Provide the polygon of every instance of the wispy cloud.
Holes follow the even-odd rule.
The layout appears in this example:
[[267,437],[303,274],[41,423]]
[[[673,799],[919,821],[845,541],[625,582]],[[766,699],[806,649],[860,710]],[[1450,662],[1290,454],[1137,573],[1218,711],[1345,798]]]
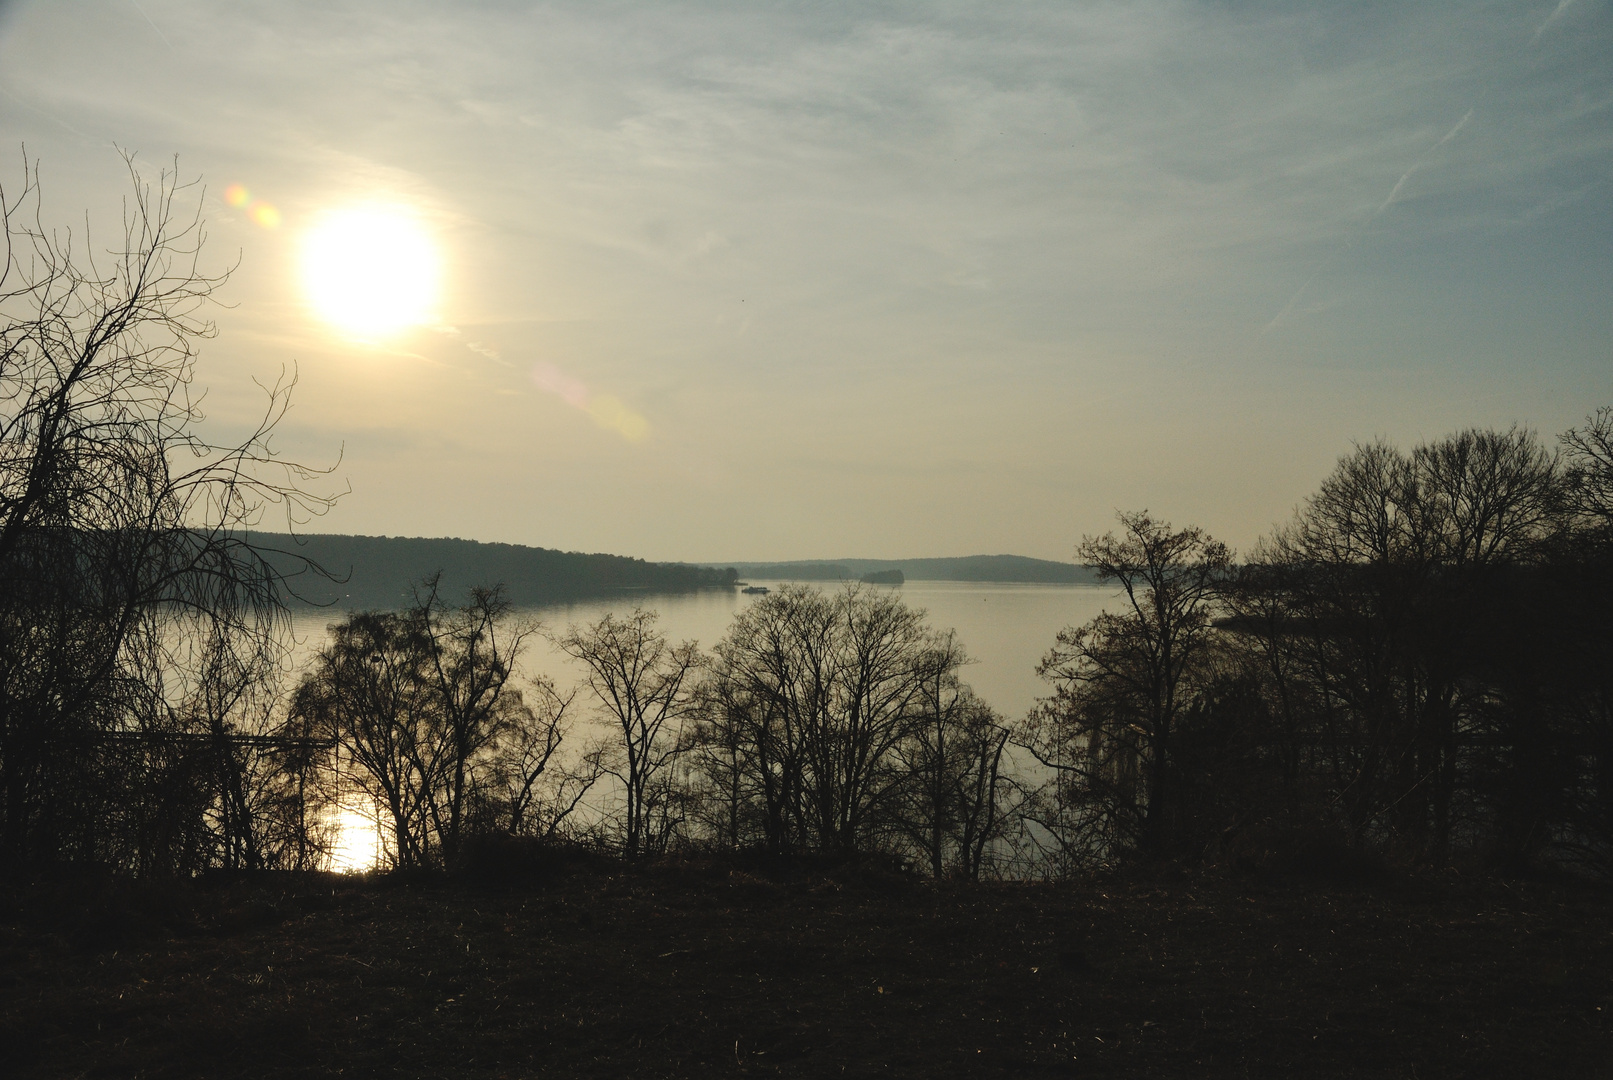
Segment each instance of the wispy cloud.
[[[336,349],[308,362],[304,415],[338,425],[409,423],[506,448],[493,470],[533,469],[525,489],[545,492],[547,541],[606,548],[653,511],[673,536],[734,527],[734,543],[810,547],[848,521],[900,519],[931,528],[919,546],[1016,545],[1019,532],[1068,530],[1071,500],[1113,498],[1082,462],[1126,459],[1131,478],[1180,473],[1109,401],[1147,402],[1148,422],[1204,433],[1227,386],[1260,385],[1287,417],[1343,414],[1320,374],[1309,397],[1284,397],[1276,370],[1359,371],[1415,341],[1437,387],[1461,381],[1493,399],[1506,376],[1473,374],[1483,355],[1606,356],[1604,316],[1565,317],[1530,342],[1500,340],[1561,311],[1606,280],[1605,252],[1582,241],[1602,228],[1613,161],[1613,14],[1606,2],[1504,0],[1485,5],[1222,4],[1197,0],[919,4],[904,0],[792,5],[342,0],[219,5],[215,0],[94,0],[91,20],[75,5],[39,0],[7,6],[0,39],[0,144],[43,153],[56,206],[117,205],[113,140],[163,160],[173,147],[215,184],[250,177],[286,216],[278,231],[216,217],[214,252],[243,251],[221,328],[232,347],[209,350],[210,381],[283,360],[300,318],[291,257],[301,223],[326,205],[373,187],[430,208],[448,258],[442,317],[463,329],[442,365],[399,364],[357,391],[367,366]],[[681,455],[720,462],[754,507],[743,523],[706,521],[703,500],[646,494],[625,526],[597,495],[637,484]],[[654,401],[654,454],[604,455],[566,423],[529,427],[511,387],[553,395],[621,438],[651,438],[639,406]],[[947,458],[1017,462],[1024,475],[964,494],[892,481],[904,465]],[[1362,394],[1350,406],[1365,429],[1391,431],[1394,414],[1443,423],[1453,398]],[[817,502],[830,483],[801,465],[834,447],[846,513]],[[1199,485],[1212,530],[1241,496],[1213,477]],[[931,510],[967,497],[993,510],[952,522]],[[1502,280],[1517,283],[1487,311],[1457,310]],[[1258,468],[1227,450],[1225,476],[1257,477]],[[1603,385],[1559,372],[1539,385]],[[1265,461],[1302,460],[1299,440]],[[1529,228],[1528,243],[1491,242]]]
[[503,358],[501,351],[496,345],[481,341],[466,341],[466,347],[473,352],[493,362],[506,367],[514,366]]

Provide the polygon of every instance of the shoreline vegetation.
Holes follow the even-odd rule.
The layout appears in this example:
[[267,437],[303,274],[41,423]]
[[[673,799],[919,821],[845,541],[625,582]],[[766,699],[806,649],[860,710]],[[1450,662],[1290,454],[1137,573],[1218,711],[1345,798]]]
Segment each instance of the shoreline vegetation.
[[[458,596],[491,582],[501,582],[512,605],[525,606],[553,601],[608,596],[625,592],[682,592],[735,586],[739,577],[733,569],[681,563],[658,563],[621,555],[576,552],[452,538],[422,538],[311,533],[253,533],[249,540],[269,553],[269,561],[286,576],[297,606],[327,606],[350,610],[399,610],[413,603],[413,587],[424,579],[440,573],[443,593]],[[310,562],[331,574],[296,573]]]
[[1091,568],[1077,563],[1037,559],[1015,555],[978,555],[950,558],[805,560],[778,562],[737,562],[701,565],[714,569],[719,565],[736,569],[741,577],[774,580],[834,582],[861,580],[868,581],[873,574],[881,578],[873,583],[893,583],[896,576],[915,581],[947,581],[1016,584],[1099,584],[1099,578]]
[[[1085,566],[1011,555],[895,560],[846,559],[765,563],[669,563],[611,554],[572,552],[521,545],[460,539],[311,533],[296,534],[252,532],[248,541],[264,550],[277,571],[287,576],[296,606],[391,610],[408,607],[415,584],[440,572],[442,593],[455,597],[492,582],[502,583],[506,597],[517,607],[567,600],[607,597],[629,592],[674,593],[735,586],[747,579],[896,584],[909,580],[1046,584],[1097,584],[1097,577]],[[325,569],[333,578],[302,571],[309,563]]]

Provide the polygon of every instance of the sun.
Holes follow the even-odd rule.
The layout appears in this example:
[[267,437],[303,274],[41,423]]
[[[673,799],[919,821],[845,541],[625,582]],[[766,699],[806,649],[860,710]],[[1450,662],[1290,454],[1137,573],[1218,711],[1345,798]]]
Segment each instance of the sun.
[[312,306],[322,318],[353,335],[379,338],[432,320],[439,282],[439,258],[436,246],[416,215],[401,207],[365,206],[329,212],[309,233],[304,246],[303,279]]

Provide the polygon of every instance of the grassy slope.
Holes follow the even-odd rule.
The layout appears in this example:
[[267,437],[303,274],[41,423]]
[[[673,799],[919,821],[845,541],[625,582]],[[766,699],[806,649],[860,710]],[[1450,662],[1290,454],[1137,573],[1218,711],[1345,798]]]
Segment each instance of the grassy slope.
[[643,869],[583,865],[544,883],[516,886],[272,876],[245,883],[99,894],[82,886],[33,886],[0,892],[0,1069],[37,1077],[326,1076],[553,1077],[865,1076],[1434,1077],[1608,1075],[1613,1056],[1613,920],[1606,893],[1566,885],[1404,882],[1367,889],[1185,874],[1078,886],[932,886],[878,873],[818,873],[777,880],[711,863]]

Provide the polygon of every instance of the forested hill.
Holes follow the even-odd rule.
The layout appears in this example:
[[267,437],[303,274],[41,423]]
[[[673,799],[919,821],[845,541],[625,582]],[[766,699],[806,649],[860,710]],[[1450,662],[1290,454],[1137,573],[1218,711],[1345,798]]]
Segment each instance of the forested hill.
[[451,604],[459,601],[472,586],[502,583],[515,604],[526,605],[631,592],[674,592],[731,585],[738,577],[818,581],[854,580],[873,572],[900,570],[907,580],[973,581],[1019,583],[1091,583],[1096,579],[1086,567],[1013,555],[897,560],[845,559],[775,563],[704,564],[658,563],[618,555],[582,553],[452,538],[417,538],[319,534],[291,535],[253,532],[252,543],[277,551],[273,561],[288,573],[295,573],[304,558],[325,568],[341,580],[333,582],[305,572],[291,578],[300,601],[347,610],[396,608],[411,602],[411,585],[441,570],[441,593]]
[[411,584],[441,570],[441,594],[450,603],[458,603],[472,586],[503,583],[511,600],[520,605],[633,592],[672,592],[731,585],[736,578],[733,570],[674,563],[652,563],[641,559],[605,554],[590,554],[470,540],[311,534],[294,537],[283,534],[252,533],[251,543],[275,550],[273,561],[286,573],[295,573],[304,558],[318,564],[342,580],[333,582],[306,572],[290,579],[299,600],[309,604],[330,605],[344,610],[397,608],[411,602]]
[[1088,584],[1097,582],[1094,573],[1084,566],[1014,555],[978,555],[965,557],[909,559],[903,560],[844,559],[771,563],[727,563],[723,567],[734,567],[743,578],[822,581],[854,580],[870,573],[900,569],[907,580]]

